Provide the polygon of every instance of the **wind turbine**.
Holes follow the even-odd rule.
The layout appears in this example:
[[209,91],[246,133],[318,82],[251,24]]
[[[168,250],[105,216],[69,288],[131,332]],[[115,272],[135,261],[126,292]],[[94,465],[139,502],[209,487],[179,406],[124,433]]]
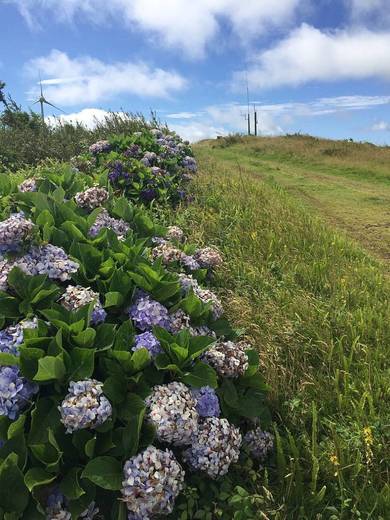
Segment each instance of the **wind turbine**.
[[57,110],[61,111],[61,112],[65,113],[63,110],[46,100],[46,99],[43,94],[42,83],[40,74],[39,73],[40,83],[40,96],[37,101],[36,101],[32,104],[35,104],[40,103],[41,111],[41,115],[43,123],[45,122],[44,117],[44,104],[50,105],[51,106]]

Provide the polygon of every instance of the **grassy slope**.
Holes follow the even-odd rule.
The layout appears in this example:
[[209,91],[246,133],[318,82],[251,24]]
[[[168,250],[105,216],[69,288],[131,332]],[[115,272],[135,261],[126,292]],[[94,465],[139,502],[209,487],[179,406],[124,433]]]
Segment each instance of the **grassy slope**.
[[[267,509],[268,518],[384,518],[390,506],[390,493],[385,448],[385,429],[389,422],[387,362],[389,356],[390,332],[388,295],[390,287],[379,263],[365,254],[359,247],[310,214],[308,210],[282,189],[263,181],[261,176],[240,172],[230,157],[231,149],[211,152],[208,144],[197,147],[196,153],[201,169],[195,185],[196,203],[173,216],[195,240],[221,247],[227,262],[217,278],[228,314],[238,326],[242,326],[259,350],[265,376],[272,389],[271,397],[275,420],[283,438],[269,485],[275,503]],[[382,193],[389,185],[385,170],[378,166],[376,179],[372,186]],[[264,172],[264,164],[277,166],[275,160],[262,157],[260,170]],[[287,161],[286,168],[293,168],[292,163]],[[249,143],[243,147],[246,154]]]
[[390,147],[382,148],[367,144],[322,140],[305,136],[293,136],[277,138],[246,139],[235,145],[223,149],[211,142],[203,146],[209,146],[210,155],[228,167],[236,167],[238,162],[245,171],[251,175],[257,176],[272,184],[276,183],[301,200],[309,207],[316,210],[331,223],[346,231],[349,235],[361,242],[370,251],[386,261],[390,268]]

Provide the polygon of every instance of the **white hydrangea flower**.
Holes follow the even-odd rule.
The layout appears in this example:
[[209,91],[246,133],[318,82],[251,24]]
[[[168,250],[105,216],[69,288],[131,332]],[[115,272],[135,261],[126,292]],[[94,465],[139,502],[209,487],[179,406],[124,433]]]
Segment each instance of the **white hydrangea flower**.
[[193,438],[192,443],[183,453],[183,459],[189,465],[191,469],[205,472],[209,477],[214,479],[224,475],[228,472],[230,465],[238,460],[242,438],[239,429],[229,423],[227,419],[222,419],[215,417],[208,417],[199,426],[197,434]]
[[150,445],[146,450],[128,460],[124,467],[124,480],[122,484],[122,500],[126,503],[129,514],[128,519],[149,520],[157,515],[167,515],[172,512],[175,500],[184,486],[185,473],[170,450],[162,451]]
[[224,341],[226,342],[219,341],[204,354],[204,360],[214,368],[221,376],[228,377],[238,377],[243,375],[249,366],[248,357],[245,351],[251,348],[250,346],[244,342],[235,343],[231,341]]
[[154,387],[152,393],[146,400],[149,410],[148,417],[151,423],[156,427],[157,437],[159,441],[173,444],[177,446],[183,446],[189,444],[193,435],[197,431],[198,423],[198,413],[196,409],[196,401],[188,387],[182,383],[178,382],[174,382],[164,385],[159,385]]

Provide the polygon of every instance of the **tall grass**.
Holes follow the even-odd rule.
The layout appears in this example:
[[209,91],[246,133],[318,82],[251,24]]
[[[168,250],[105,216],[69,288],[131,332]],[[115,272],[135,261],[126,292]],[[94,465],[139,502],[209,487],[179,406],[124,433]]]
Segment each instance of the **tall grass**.
[[94,128],[90,129],[79,123],[66,123],[58,119],[55,124],[43,125],[40,118],[22,112],[21,114],[26,116],[21,123],[11,125],[0,122],[0,171],[13,171],[26,166],[32,166],[47,158],[59,161],[68,161],[74,156],[86,151],[89,145],[100,139],[104,139],[111,135],[129,134],[141,130],[151,124],[157,126],[161,126],[152,113],[151,121],[147,121],[143,115],[126,112],[120,113],[110,113],[102,120],[96,120]]
[[242,174],[239,166],[224,168],[217,162],[208,159],[207,146],[196,149],[201,171],[195,185],[195,204],[174,215],[194,241],[214,244],[221,248],[227,261],[217,280],[229,317],[250,336],[260,353],[264,374],[270,386],[277,444],[274,465],[267,481],[258,486],[258,493],[273,496],[272,504],[263,507],[264,518],[313,519],[386,518],[390,507],[388,428],[390,421],[388,393],[390,329],[389,285],[378,263],[357,246],[315,218],[281,189],[267,185],[257,178]]

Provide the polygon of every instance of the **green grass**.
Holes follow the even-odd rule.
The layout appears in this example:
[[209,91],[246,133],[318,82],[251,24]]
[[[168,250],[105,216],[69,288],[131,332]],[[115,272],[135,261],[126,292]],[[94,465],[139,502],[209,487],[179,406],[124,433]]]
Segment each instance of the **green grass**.
[[199,150],[228,168],[237,168],[238,163],[246,174],[261,179],[265,182],[282,187],[312,210],[362,244],[373,254],[382,259],[390,267],[390,167],[390,148],[375,147],[374,145],[321,140],[306,136],[295,136],[280,138],[247,138],[226,148],[219,142],[206,142]]
[[[249,169],[251,141],[226,148],[212,148],[208,142],[195,148],[201,171],[194,185],[195,203],[174,214],[173,220],[184,228],[193,240],[221,247],[226,261],[216,280],[228,315],[245,333],[259,350],[264,374],[271,388],[270,400],[276,427],[281,437],[267,479],[257,484],[256,492],[266,498],[257,518],[300,519],[386,519],[390,505],[388,434],[390,421],[388,393],[389,374],[388,367],[390,336],[389,282],[381,263],[367,255],[361,247],[312,213],[323,213],[317,203],[312,205],[304,198],[302,203],[287,181],[290,174],[301,175],[307,193],[316,188],[312,177],[308,178],[307,156],[301,159],[306,165],[303,169],[281,159],[260,159],[259,169]],[[343,187],[345,178],[352,182],[349,174],[344,177],[340,172],[333,184],[334,198],[348,196],[350,186]],[[386,176],[370,184],[372,190],[366,197],[373,196],[378,184],[378,198],[386,198]],[[326,207],[331,197],[322,199],[322,187],[316,193]],[[383,206],[372,200],[378,211]]]

